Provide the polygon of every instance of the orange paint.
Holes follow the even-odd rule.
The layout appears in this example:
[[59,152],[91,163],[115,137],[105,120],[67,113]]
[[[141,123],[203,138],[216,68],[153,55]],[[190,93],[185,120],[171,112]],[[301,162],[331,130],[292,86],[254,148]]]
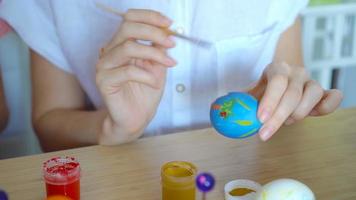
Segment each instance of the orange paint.
[[220,110],[221,106],[222,105],[214,104],[212,105],[212,109],[216,110]]
[[47,200],[72,200],[72,199],[65,196],[61,196],[57,195],[55,196],[51,196],[46,199]]

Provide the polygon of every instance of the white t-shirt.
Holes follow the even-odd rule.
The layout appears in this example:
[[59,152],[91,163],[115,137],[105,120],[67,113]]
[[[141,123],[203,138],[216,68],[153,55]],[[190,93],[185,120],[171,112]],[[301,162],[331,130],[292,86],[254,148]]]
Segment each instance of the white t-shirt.
[[[210,41],[215,45],[209,49],[204,49],[178,39],[176,40],[177,46],[169,52],[178,62],[177,66],[168,70],[166,88],[156,115],[147,128],[145,134],[153,135],[178,131],[188,129],[205,127],[209,125],[209,114],[210,104],[219,96],[231,91],[245,90],[253,85],[260,77],[266,66],[272,62],[278,38],[288,27],[292,25],[301,9],[307,5],[309,0],[173,0],[101,0],[101,3],[123,12],[130,8],[140,8],[156,10],[171,18],[174,22],[171,28],[190,36],[201,38]],[[98,59],[99,50],[112,38],[122,21],[120,17],[104,11],[95,6],[95,2],[100,0],[3,0],[0,6],[0,17],[5,19],[17,32],[29,46],[59,68],[74,75],[78,80],[91,101],[97,108],[105,106],[95,83],[95,65]]]

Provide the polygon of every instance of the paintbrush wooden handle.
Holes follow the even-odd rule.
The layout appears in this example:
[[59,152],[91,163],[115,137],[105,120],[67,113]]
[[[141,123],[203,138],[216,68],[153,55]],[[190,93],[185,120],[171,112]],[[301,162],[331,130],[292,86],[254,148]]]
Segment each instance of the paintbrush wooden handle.
[[169,35],[177,35],[178,33],[174,31],[169,29],[170,28],[162,28],[162,30],[163,30]]
[[103,10],[119,16],[124,17],[125,13],[121,12],[118,11],[110,7],[100,3],[96,2],[96,7],[97,7]]
[[[169,29],[170,28],[162,28],[167,34],[172,35],[173,35],[180,38],[188,41],[195,44],[206,48],[211,46],[212,45],[208,42],[195,38],[190,37],[182,34],[180,34],[174,31]],[[124,17],[125,13],[123,13],[112,8],[103,4],[96,2],[96,6],[99,8],[103,9],[103,10],[119,16]]]

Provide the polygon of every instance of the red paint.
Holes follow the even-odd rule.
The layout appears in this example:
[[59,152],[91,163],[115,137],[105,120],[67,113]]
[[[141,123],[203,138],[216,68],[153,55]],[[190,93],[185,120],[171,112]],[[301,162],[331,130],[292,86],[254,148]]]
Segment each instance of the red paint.
[[55,195],[63,195],[69,197],[73,200],[80,200],[80,166],[78,162],[74,158],[70,157],[57,157],[49,160],[45,162],[43,167],[44,177],[46,184],[47,197]]
[[220,116],[224,118],[226,118],[227,114],[226,112],[220,112]]
[[64,185],[56,185],[48,183],[46,183],[46,186],[47,196],[59,195],[60,194],[69,197],[73,200],[79,200],[80,198],[80,183],[79,178],[78,180],[72,183]]
[[79,166],[79,163],[71,161],[67,162],[69,163],[61,163],[57,165],[50,167],[49,166],[46,170],[47,173],[55,174],[59,174],[64,176],[68,176],[71,171],[72,170]]

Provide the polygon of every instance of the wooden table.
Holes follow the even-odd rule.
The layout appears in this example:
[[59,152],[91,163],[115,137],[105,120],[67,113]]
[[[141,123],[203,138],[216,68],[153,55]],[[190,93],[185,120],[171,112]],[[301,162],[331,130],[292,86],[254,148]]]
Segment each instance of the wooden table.
[[124,200],[138,199],[143,200],[161,200],[160,168],[165,162],[173,160],[183,160],[190,161],[197,165],[200,170],[212,172],[216,176],[217,182],[215,190],[208,195],[208,199],[217,200],[223,200],[223,185],[230,180],[243,178],[254,180],[263,184],[275,179],[288,177],[298,179],[308,185],[315,193],[318,200],[346,200],[356,199],[356,109],[340,110],[330,116],[319,118],[310,118],[298,124],[284,128],[268,142],[263,142],[257,137],[241,140],[231,140],[216,134],[214,130],[207,129],[142,139],[130,144],[113,147],[95,146],[32,156],[4,160],[0,160],[0,187],[8,192],[11,200],[42,199],[45,195],[45,189],[41,174],[41,166],[43,161],[56,155],[69,155],[77,157],[81,163],[83,173],[81,190],[83,199]]

